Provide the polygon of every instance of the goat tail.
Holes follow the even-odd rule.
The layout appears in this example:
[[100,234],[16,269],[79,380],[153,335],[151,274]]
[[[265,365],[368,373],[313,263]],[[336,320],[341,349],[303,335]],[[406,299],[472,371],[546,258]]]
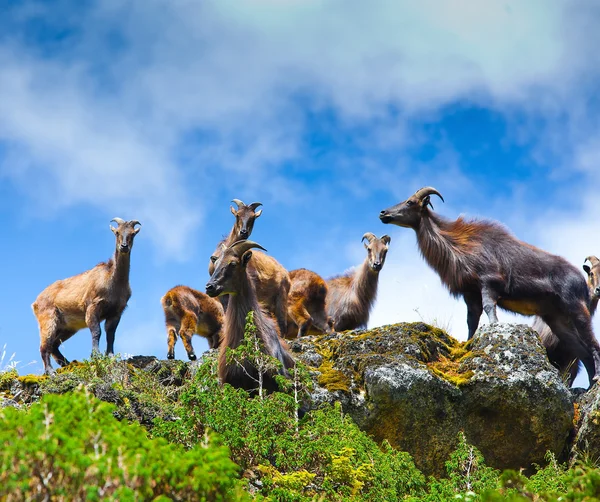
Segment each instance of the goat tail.
[[166,310],[173,311],[177,304],[177,300],[176,295],[172,294],[169,290],[161,299],[161,305],[162,303],[164,309]]

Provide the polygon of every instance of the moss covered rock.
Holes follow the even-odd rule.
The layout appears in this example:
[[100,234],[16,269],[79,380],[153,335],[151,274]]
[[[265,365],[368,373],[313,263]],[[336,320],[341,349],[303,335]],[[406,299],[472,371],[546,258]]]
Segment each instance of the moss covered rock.
[[313,395],[314,406],[324,401],[339,401],[360,427],[378,440],[386,439],[394,446],[411,454],[419,468],[428,473],[441,474],[448,455],[455,448],[458,431],[464,431],[468,441],[481,450],[489,464],[499,468],[529,468],[533,462],[542,464],[547,449],[559,455],[564,453],[573,421],[573,407],[569,391],[549,362],[535,332],[525,325],[494,324],[481,327],[471,342],[461,343],[441,330],[422,323],[402,323],[366,331],[362,330],[299,339],[290,344],[294,355],[313,368],[318,386]]

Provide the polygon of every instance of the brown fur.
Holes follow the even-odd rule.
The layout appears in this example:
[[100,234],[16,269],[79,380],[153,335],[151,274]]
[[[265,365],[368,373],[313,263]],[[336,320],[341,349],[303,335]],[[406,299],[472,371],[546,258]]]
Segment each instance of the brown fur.
[[363,240],[367,239],[368,243],[364,245],[367,250],[367,257],[361,266],[347,274],[327,280],[328,291],[327,296],[327,313],[333,321],[335,331],[341,331],[366,327],[372,306],[376,298],[379,277],[379,273],[384,264],[389,244],[391,240],[387,234],[378,239],[374,234],[369,233],[363,236]]
[[[580,370],[580,361],[576,354],[571,350],[569,345],[562,343],[560,339],[553,333],[548,325],[541,318],[536,317],[532,326],[537,331],[544,346],[546,348],[549,360],[556,366],[560,373],[566,377],[569,386],[572,386]],[[589,308],[591,317],[595,314],[600,296],[600,261],[594,255],[588,258],[591,262],[591,266],[584,264],[583,267],[587,275],[587,282],[590,293],[590,303]]]
[[210,349],[219,347],[222,327],[224,320],[224,312],[221,303],[201,292],[186,286],[179,285],[169,290],[160,300],[164,310],[168,339],[168,359],[175,359],[174,348],[178,334],[181,339],[190,360],[197,360],[192,344],[192,336],[196,334],[206,338]]
[[540,316],[552,330],[584,363],[592,385],[596,375],[600,375],[600,346],[594,336],[589,309],[589,290],[579,271],[563,258],[546,252],[517,239],[498,223],[477,220],[467,221],[461,218],[451,222],[429,210],[431,195],[442,196],[433,187],[427,187],[418,191],[407,200],[380,212],[380,221],[412,229],[416,232],[418,245],[424,259],[439,275],[443,283],[453,295],[463,297],[468,309],[467,322],[471,339],[479,324],[481,315],[485,311],[491,323],[497,322],[497,306],[524,314]]
[[101,334],[100,323],[104,320],[107,340],[107,354],[113,354],[115,332],[123,312],[131,295],[131,289],[129,284],[130,254],[133,240],[140,228],[134,228],[138,221],[124,222],[120,218],[118,228],[111,227],[116,237],[116,248],[114,258],[105,263],[100,263],[92,269],[78,275],[62,280],[58,280],[43,290],[31,306],[39,324],[40,336],[40,352],[44,366],[45,373],[51,372],[50,354],[61,367],[69,363],[59,350],[60,344],[68,339],[81,329],[88,327],[92,335],[92,354],[99,351],[99,341]]
[[[257,385],[258,372],[249,362],[245,362],[242,367],[235,364],[228,364],[226,354],[227,348],[236,349],[244,338],[246,317],[250,311],[254,311],[254,322],[265,353],[280,360],[283,366],[282,373],[287,376],[287,369],[294,367],[294,360],[288,352],[285,342],[280,339],[277,324],[259,305],[255,290],[254,282],[250,277],[248,262],[255,259],[255,253],[249,250],[260,246],[250,241],[241,241],[226,249],[222,256],[218,261],[214,272],[206,287],[207,294],[212,297],[229,294],[230,298],[224,321],[222,341],[220,348],[218,369],[220,381],[255,392]],[[277,390],[277,385],[273,375],[264,375],[264,387],[270,391]]]
[[294,338],[302,336],[311,331],[315,331],[319,333],[331,333],[333,322],[327,315],[326,308],[327,284],[319,275],[306,269],[298,269],[289,272],[291,286],[288,298],[288,327],[287,338]]
[[[259,304],[276,318],[281,333],[287,333],[287,300],[290,287],[290,279],[287,270],[274,258],[257,251],[254,258],[249,265],[249,274],[254,283]],[[232,213],[235,217],[235,222],[228,236],[218,244],[209,262],[209,275],[213,275],[218,260],[222,255],[224,250],[236,242],[246,240],[251,235],[255,220],[262,214],[262,210],[255,211],[261,203],[256,202],[246,206],[241,200],[233,199],[239,209],[230,208]],[[219,298],[225,309],[227,308],[228,296],[224,295]]]

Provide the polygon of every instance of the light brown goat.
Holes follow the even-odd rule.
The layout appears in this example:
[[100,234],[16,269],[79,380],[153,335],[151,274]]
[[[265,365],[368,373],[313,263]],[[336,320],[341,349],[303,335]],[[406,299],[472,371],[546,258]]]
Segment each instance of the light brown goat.
[[256,390],[259,379],[264,378],[264,388],[271,392],[278,389],[274,376],[269,374],[259,375],[257,369],[247,360],[242,367],[227,362],[227,348],[237,349],[244,338],[246,319],[249,312],[253,311],[257,335],[261,340],[261,344],[265,353],[279,360],[283,366],[281,373],[287,375],[287,370],[295,365],[284,341],[280,339],[277,325],[269,315],[260,308],[256,295],[254,283],[250,276],[248,264],[255,258],[255,253],[250,250],[256,248],[264,249],[257,243],[248,240],[237,242],[225,250],[217,262],[215,270],[206,286],[206,293],[213,297],[229,294],[230,298],[224,321],[222,341],[220,347],[218,374],[221,382],[252,391]]
[[235,218],[234,224],[228,236],[219,243],[210,258],[208,270],[211,277],[215,267],[215,263],[222,254],[224,249],[230,246],[235,242],[248,239],[252,232],[255,220],[262,214],[262,210],[255,211],[263,203],[255,202],[247,205],[242,201],[238,199],[231,200],[236,204],[237,210],[230,206],[230,210]]
[[113,258],[107,262],[98,264],[94,268],[83,273],[63,280],[56,281],[41,292],[32,306],[35,315],[38,321],[40,333],[40,352],[44,366],[45,373],[51,372],[50,354],[61,367],[69,363],[59,350],[60,344],[87,326],[92,334],[92,354],[99,352],[99,342],[101,334],[100,323],[105,320],[105,327],[107,342],[107,354],[113,354],[115,332],[132,292],[129,284],[130,254],[135,236],[140,231],[138,220],[126,221],[115,217],[112,221],[118,224],[117,228],[110,226],[116,237],[116,249]]
[[[290,285],[290,279],[287,270],[275,259],[259,251],[255,251],[253,260],[248,264],[248,273],[255,286],[257,298],[260,304],[276,318],[281,333],[287,333],[287,302]],[[246,206],[240,199],[232,199],[239,209],[230,208],[236,219],[234,225],[227,238],[220,242],[210,259],[209,268],[209,273],[212,277],[216,263],[226,249],[236,242],[247,239],[252,232],[255,220],[262,214],[262,210],[256,211],[256,208],[262,204],[258,201]],[[228,295],[224,295],[219,298],[225,309],[227,309]]]
[[365,233],[362,240],[366,240],[367,257],[361,266],[351,272],[328,280],[327,313],[333,320],[335,331],[341,331],[366,327],[372,306],[376,298],[379,274],[383,266],[391,239],[387,234],[378,239],[373,233]]
[[192,335],[197,334],[207,339],[210,349],[218,347],[224,318],[224,311],[221,303],[201,292],[186,286],[179,285],[169,290],[161,299],[164,312],[168,338],[168,359],[175,359],[174,348],[178,335],[180,336],[187,353],[189,359],[195,361],[196,357],[192,344]]
[[[580,360],[569,345],[560,340],[540,317],[536,317],[532,326],[537,331],[546,350],[550,361],[557,368],[561,374],[566,376],[568,385],[572,386],[579,372],[580,366]],[[583,268],[587,275],[587,282],[590,294],[590,301],[589,308],[591,317],[595,314],[600,296],[600,260],[595,256],[588,256],[584,262]]]
[[326,310],[327,284],[318,274],[306,269],[297,269],[289,272],[291,286],[288,298],[288,330],[285,338],[294,338],[302,336],[313,330],[323,333],[333,333],[333,321],[327,314]]

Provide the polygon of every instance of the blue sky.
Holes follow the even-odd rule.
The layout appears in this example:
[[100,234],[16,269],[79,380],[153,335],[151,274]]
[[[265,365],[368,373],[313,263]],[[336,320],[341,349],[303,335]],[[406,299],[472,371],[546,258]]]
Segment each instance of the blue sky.
[[[41,371],[37,325],[30,306],[40,291],[55,280],[77,274],[110,257],[115,243],[107,223],[115,216],[143,222],[132,253],[132,298],[117,333],[115,349],[121,353],[166,355],[166,341],[159,299],[170,287],[181,283],[202,289],[207,280],[207,261],[216,243],[234,222],[228,208],[231,198],[265,204],[252,236],[287,268],[308,267],[326,276],[340,273],[365,259],[360,237],[368,231],[393,237],[371,325],[421,319],[447,326],[459,339],[466,336],[466,311],[461,301],[452,300],[419,256],[412,231],[380,224],[377,213],[426,185],[436,186],[447,200],[434,206],[448,218],[463,214],[500,220],[522,239],[568,258],[579,268],[588,254],[599,255],[600,155],[598,85],[600,81],[599,31],[600,10],[594,2],[465,0],[408,2],[393,0],[221,0],[213,2],[115,0],[75,2],[0,2],[0,215],[4,236],[0,256],[4,267],[0,292],[0,347],[21,362],[22,371]],[[88,358],[91,347],[89,331],[81,331],[62,347],[68,359]],[[204,340],[194,339],[197,353],[206,347]],[[185,356],[179,343],[175,355]]]

